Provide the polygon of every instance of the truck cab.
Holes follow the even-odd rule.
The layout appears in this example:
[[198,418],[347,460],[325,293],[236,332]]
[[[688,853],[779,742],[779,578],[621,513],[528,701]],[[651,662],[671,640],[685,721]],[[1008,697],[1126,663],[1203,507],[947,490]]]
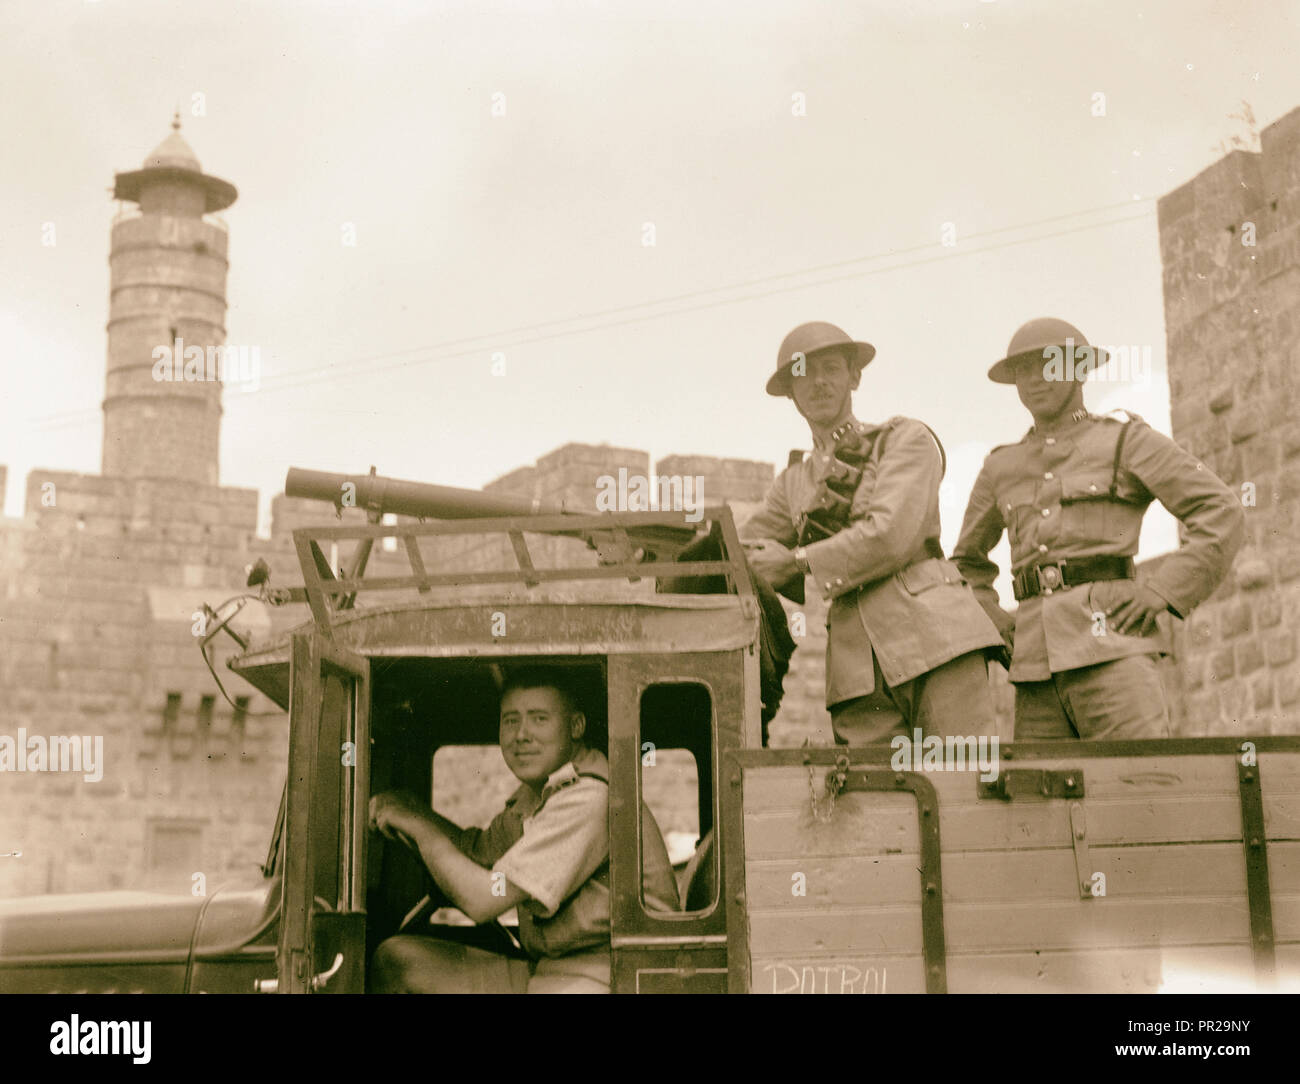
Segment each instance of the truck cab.
[[[365,988],[366,965],[380,941],[400,931],[510,950],[508,926],[467,927],[408,848],[366,831],[369,796],[382,790],[407,789],[445,811],[438,785],[457,771],[499,779],[504,769],[498,748],[498,691],[504,672],[520,665],[564,668],[609,759],[612,989],[616,992],[722,992],[728,985],[725,907],[720,897],[721,874],[719,764],[727,754],[759,743],[758,613],[729,514],[722,510],[731,557],[696,565],[611,564],[540,569],[529,558],[499,573],[480,573],[468,600],[463,576],[453,584],[414,569],[409,584],[382,578],[335,580],[320,557],[323,545],[405,531],[413,538],[445,532],[449,525],[303,529],[295,540],[305,552],[304,591],[314,621],[232,660],[230,668],[289,711],[290,772],[273,866],[281,883],[275,975],[258,978],[258,990],[358,992]],[[695,849],[680,871],[680,911],[653,910],[642,897],[642,845],[648,776],[675,764],[681,791],[692,790]],[[730,589],[716,594],[654,593],[655,570],[717,575]],[[519,522],[466,521],[457,530],[504,531],[525,546]],[[625,523],[594,516],[592,527],[605,530],[639,526],[637,513]],[[574,589],[563,580],[604,580],[604,590]],[[369,595],[386,590],[415,596],[374,602]],[[342,609],[335,601],[350,594],[357,602]]]
[[[304,586],[262,591],[271,602],[306,602],[312,620],[240,651],[227,665],[289,713],[289,776],[261,877],[194,899],[119,893],[0,902],[0,990],[362,993],[376,945],[399,930],[514,952],[508,921],[474,927],[447,904],[414,853],[367,830],[370,794],[400,787],[456,820],[448,796],[469,786],[504,798],[510,786],[496,743],[501,676],[513,666],[564,667],[608,753],[612,988],[614,992],[885,993],[904,992],[1127,992],[1295,989],[1300,982],[1300,737],[1274,735],[1119,742],[993,743],[994,763],[952,764],[953,749],[879,747],[766,749],[762,725],[763,613],[728,509],[707,510],[721,543],[719,557],[673,562],[670,545],[648,559],[630,543],[635,531],[654,528],[682,541],[695,533],[680,513],[615,513],[308,527],[294,532]],[[692,844],[679,869],[680,911],[652,910],[641,896],[643,809],[670,793]],[[450,572],[432,556],[447,537],[497,539],[497,566]],[[410,574],[363,576],[365,552],[383,537],[395,537],[409,558]],[[338,574],[324,555],[336,544],[363,556]],[[595,540],[599,560],[572,539]]]

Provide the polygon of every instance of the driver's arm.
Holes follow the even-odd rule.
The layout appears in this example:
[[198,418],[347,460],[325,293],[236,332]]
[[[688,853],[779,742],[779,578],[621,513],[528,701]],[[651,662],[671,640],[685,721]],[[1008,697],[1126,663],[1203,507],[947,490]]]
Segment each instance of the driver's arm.
[[494,919],[527,897],[526,893],[508,880],[504,874],[485,868],[462,851],[462,843],[472,843],[467,837],[475,834],[460,828],[446,818],[421,805],[408,795],[392,792],[374,796],[371,801],[371,826],[389,837],[403,839],[417,851],[434,880],[452,902],[474,922],[480,924]]
[[433,810],[428,810],[426,816],[462,853],[471,854],[474,839],[482,831],[478,829],[465,829]]
[[514,884],[502,873],[486,869],[469,858],[433,822],[427,822],[412,837],[423,861],[436,882],[454,904],[476,924],[491,921],[527,898],[528,894]]

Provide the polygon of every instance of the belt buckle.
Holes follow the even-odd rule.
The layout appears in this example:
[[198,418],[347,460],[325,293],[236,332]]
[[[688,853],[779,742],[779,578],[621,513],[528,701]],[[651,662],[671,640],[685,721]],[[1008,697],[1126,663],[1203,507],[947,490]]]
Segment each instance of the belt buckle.
[[1035,566],[1035,572],[1040,593],[1046,595],[1052,594],[1054,590],[1062,588],[1064,584],[1064,561],[1044,566]]

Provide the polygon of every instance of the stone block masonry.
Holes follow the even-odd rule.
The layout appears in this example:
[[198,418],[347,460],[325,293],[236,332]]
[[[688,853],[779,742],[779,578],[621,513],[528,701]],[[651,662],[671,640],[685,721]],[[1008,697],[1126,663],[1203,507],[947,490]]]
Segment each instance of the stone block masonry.
[[[265,855],[286,771],[287,719],[233,674],[226,685],[239,708],[223,701],[193,643],[193,611],[243,591],[243,566],[264,557],[278,586],[300,581],[290,532],[299,525],[338,523],[329,505],[276,497],[270,540],[256,537],[257,493],[216,484],[222,389],[215,383],[160,385],[151,378],[150,350],[175,338],[210,346],[225,342],[226,226],[204,215],[234,201],[234,187],[206,175],[176,131],[134,173],[117,175],[117,197],[140,205],[114,226],[102,476],[42,470],[28,476],[24,517],[0,520],[0,735],[99,735],[104,740],[104,777],[98,784],[60,773],[0,773],[0,851],[23,851],[23,858],[0,861],[0,896],[146,886],[187,893],[197,872],[213,887],[233,870],[251,870]],[[1300,705],[1300,435],[1294,377],[1300,365],[1300,113],[1299,109],[1264,130],[1261,153],[1234,152],[1159,202],[1173,436],[1242,493],[1248,516],[1248,542],[1229,579],[1185,624],[1175,622],[1164,677],[1178,734],[1294,733]],[[593,508],[601,474],[649,473],[650,457],[635,449],[569,443],[485,486],[486,490]],[[831,743],[824,701],[825,604],[810,590],[806,606],[785,608],[799,642],[781,711],[770,729],[774,746]],[[655,464],[658,476],[702,477],[705,504],[730,503],[739,521],[757,504],[776,473],[768,463],[673,454]],[[455,538],[425,542],[429,568],[473,570],[512,561],[510,546]],[[695,783],[675,768],[646,784],[662,826],[689,832]],[[477,770],[442,795],[459,818],[483,823],[501,803]],[[595,558],[579,541],[538,539],[536,562]],[[1003,739],[1011,736],[1011,690],[997,666],[992,673]],[[255,615],[262,631],[281,630],[308,619],[303,607]],[[405,554],[375,547],[371,574],[405,574]],[[364,512],[350,508],[342,521],[364,522]],[[0,508],[8,472],[0,465]]]
[[1240,493],[1247,515],[1247,538],[1230,577],[1191,618],[1177,667],[1191,692],[1183,732],[1193,735],[1295,732],[1295,704],[1291,698],[1300,676],[1292,646],[1300,619],[1300,544],[1297,540],[1300,463],[1300,429],[1297,425],[1296,371],[1300,366],[1300,110],[1294,110],[1262,131],[1260,153],[1235,151],[1162,199],[1158,204],[1173,437]]

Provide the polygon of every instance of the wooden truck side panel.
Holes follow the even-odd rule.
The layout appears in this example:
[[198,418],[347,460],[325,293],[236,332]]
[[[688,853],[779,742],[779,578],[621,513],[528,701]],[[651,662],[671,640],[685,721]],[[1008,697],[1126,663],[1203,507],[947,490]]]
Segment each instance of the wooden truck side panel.
[[888,753],[852,751],[846,785],[825,824],[812,816],[808,773],[824,806],[824,782],[837,750],[747,751],[723,768],[741,776],[736,814],[726,822],[732,987],[760,992],[972,992],[1127,991],[1287,988],[1300,978],[1300,740],[1259,739],[1256,765],[1244,765],[1239,742],[1205,739],[1165,742],[1044,744],[1002,749],[1000,769],[1022,783],[1037,771],[1056,772],[1057,787],[1076,775],[1077,793],[1050,797],[1019,791],[1009,800],[981,788],[978,771],[892,772]]

